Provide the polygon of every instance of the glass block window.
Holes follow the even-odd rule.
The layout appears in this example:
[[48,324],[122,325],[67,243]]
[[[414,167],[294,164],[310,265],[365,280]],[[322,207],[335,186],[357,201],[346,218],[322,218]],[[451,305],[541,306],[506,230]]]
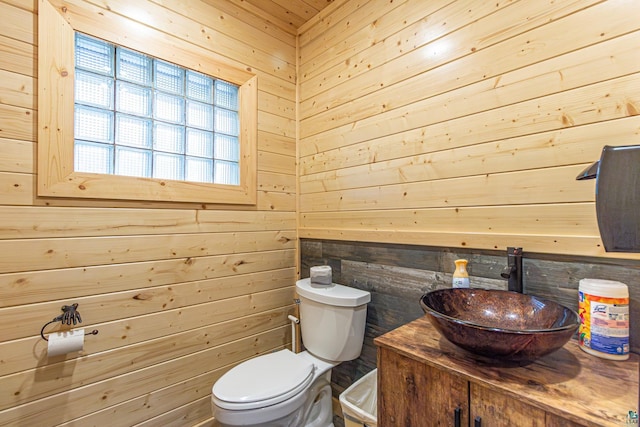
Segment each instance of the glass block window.
[[75,45],[74,171],[233,185],[240,185],[239,105],[238,86],[159,59],[76,32]]

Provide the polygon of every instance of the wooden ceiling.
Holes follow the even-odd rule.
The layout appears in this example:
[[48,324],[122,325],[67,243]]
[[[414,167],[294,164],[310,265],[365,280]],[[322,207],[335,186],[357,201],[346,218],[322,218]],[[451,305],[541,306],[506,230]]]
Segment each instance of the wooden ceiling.
[[309,20],[335,0],[240,0],[232,0],[236,3],[244,3],[245,8],[250,5],[256,11],[262,11],[264,17],[270,20],[275,21],[279,24],[284,24],[289,27],[296,30],[303,24]]

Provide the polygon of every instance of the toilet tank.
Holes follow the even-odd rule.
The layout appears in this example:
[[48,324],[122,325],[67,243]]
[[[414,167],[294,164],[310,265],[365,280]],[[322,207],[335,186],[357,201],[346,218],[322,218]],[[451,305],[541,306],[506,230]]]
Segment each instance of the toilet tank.
[[300,322],[302,339],[305,349],[315,356],[325,360],[339,362],[356,359],[360,354],[363,345],[366,320],[367,303],[371,300],[370,292],[337,284],[325,285],[312,284],[308,278],[297,281],[296,289],[300,299]]

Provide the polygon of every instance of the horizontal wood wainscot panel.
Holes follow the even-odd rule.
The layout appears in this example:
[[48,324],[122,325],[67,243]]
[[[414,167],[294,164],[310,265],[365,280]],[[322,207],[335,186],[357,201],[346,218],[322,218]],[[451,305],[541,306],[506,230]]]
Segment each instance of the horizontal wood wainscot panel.
[[[279,101],[277,110],[283,109],[286,110],[291,106],[295,97],[295,85],[292,83],[284,81],[276,77],[258,72],[260,92],[259,93],[259,98],[263,92],[270,94],[277,97],[283,98],[283,101]],[[284,114],[284,117],[289,117],[289,114]],[[262,107],[258,110],[264,111]],[[265,111],[272,111],[269,109]],[[279,113],[279,111],[274,111]]]
[[[144,427],[153,427],[159,425],[166,427],[181,427],[187,425],[191,425],[195,427],[214,427],[212,418],[211,401],[210,397],[206,397],[195,400],[188,404],[165,413],[141,423],[137,426]],[[197,422],[205,420],[205,422],[201,424]]]
[[[0,396],[0,408],[3,409],[67,390],[77,381],[84,383],[95,382],[186,355],[270,329],[287,325],[287,315],[293,312],[294,287],[285,288],[164,312],[149,316],[135,317],[93,326],[100,331],[99,336],[86,338],[84,354],[75,361],[65,359],[65,355],[47,359],[45,341],[41,339],[32,344],[31,352],[36,355],[22,354],[30,363],[29,369],[1,378],[5,387]],[[81,366],[75,366],[72,377],[56,378],[60,363],[72,364],[82,361]],[[37,378],[48,378],[48,381],[37,381]],[[48,365],[39,367],[46,360]],[[17,350],[16,346],[7,350]]]
[[[313,124],[309,132],[314,133],[340,125],[348,117],[354,120],[363,119],[375,111],[380,112],[404,106],[438,94],[449,92],[485,80],[484,85],[495,84],[496,89],[502,87],[492,77],[497,77],[499,82],[504,76],[507,84],[512,81],[508,73],[527,65],[533,67],[531,71],[515,72],[513,77],[543,70],[547,65],[537,66],[536,62],[552,59],[552,64],[563,64],[553,57],[573,52],[576,46],[584,44],[587,37],[577,37],[552,47],[540,40],[549,28],[542,25],[535,36],[525,31],[550,20],[556,20],[573,11],[577,5],[586,7],[596,2],[566,2],[554,5],[530,2],[502,10],[470,25],[439,16],[448,9],[454,9],[460,19],[469,18],[468,13],[480,12],[478,8],[491,8],[492,4],[469,1],[453,3],[418,23],[417,28],[407,27],[391,38],[397,43],[379,43],[340,61],[333,62],[334,67],[321,69],[322,73],[307,84],[302,82],[303,89],[312,84],[311,90],[302,91],[303,100],[301,106],[303,123],[313,116]],[[595,43],[625,34],[624,29],[611,31],[607,22],[607,33],[589,32],[588,41]],[[461,30],[447,34],[456,24],[465,25]],[[555,23],[555,30],[564,31],[564,25]],[[432,25],[437,20],[442,20],[442,26]],[[527,54],[514,56],[512,52],[523,52]],[[531,90],[523,90],[520,95],[528,94]],[[412,7],[426,8],[422,5],[416,4]],[[349,109],[348,116],[340,112]],[[523,82],[525,86],[529,82],[526,77]],[[629,29],[629,22],[622,26]],[[465,74],[457,73],[464,68]],[[558,79],[550,74],[547,78]],[[393,95],[403,93],[401,98]],[[589,53],[580,53],[588,58]],[[317,93],[321,87],[325,92]],[[536,90],[552,89],[544,87]],[[567,37],[563,33],[563,42]]]
[[[82,309],[84,322],[90,324],[100,324],[132,316],[141,316],[230,298],[289,287],[296,281],[295,269],[291,267],[282,269],[210,279],[191,281],[153,287],[132,289],[119,292],[73,298]],[[60,307],[68,301],[62,300],[52,300],[47,302],[9,307],[0,310],[0,336],[9,342],[0,345],[13,345],[10,340],[30,337],[39,339],[38,333],[43,323],[60,311]],[[0,366],[0,372],[6,373],[18,366],[24,366],[24,362],[13,354],[3,353],[10,355],[3,357],[4,364]],[[32,340],[25,340],[20,344],[32,349]],[[55,325],[46,330],[55,330]],[[21,350],[16,354],[26,354]]]
[[296,150],[296,142],[294,138],[261,131],[259,129],[258,133],[259,153],[262,151],[284,155],[295,156]]
[[0,275],[0,307],[93,295],[108,292],[112,292],[177,283],[194,280],[201,280],[238,274],[286,268],[295,265],[295,249],[251,253],[185,258],[124,264],[120,264],[18,273],[11,273]]
[[2,34],[23,42],[29,43],[33,43],[36,30],[32,12],[11,5],[4,2],[0,2],[0,16],[3,16],[3,23]]
[[[301,70],[305,80],[319,82],[322,74],[327,82],[326,88],[348,80],[353,88],[359,87],[353,81],[355,77],[366,73],[386,63],[402,60],[404,65],[409,65],[412,58],[410,54],[427,48],[433,42],[443,37],[456,38],[458,46],[443,51],[441,55],[424,55],[431,66],[457,58],[452,53],[463,56],[511,38],[553,20],[557,20],[581,7],[588,7],[596,1],[566,2],[561,5],[520,4],[516,7],[508,7],[515,3],[511,1],[501,1],[489,4],[475,2],[471,0],[451,2],[444,0],[421,4],[410,2],[388,4],[384,1],[370,2],[369,8],[361,8],[347,16],[336,13],[335,21],[327,20],[326,25],[332,27],[312,41],[318,45],[332,36],[335,45],[328,49],[324,46],[304,48],[301,53]],[[415,66],[394,70],[394,75],[384,75],[385,79],[403,80],[417,71]],[[312,96],[318,95],[315,85],[307,84],[303,88]],[[301,41],[308,37],[306,33],[301,35]],[[360,17],[363,21],[357,22],[355,17]],[[375,21],[375,25],[371,25],[367,20]],[[470,50],[467,46],[473,46],[475,50]],[[364,51],[371,55],[367,59]]]
[[417,104],[376,115],[366,119],[354,122],[308,138],[302,138],[300,142],[300,153],[302,157],[346,146],[393,135],[393,139],[402,141],[404,135],[417,136],[427,141],[430,149],[457,147],[570,127],[577,126],[636,115],[637,107],[640,103],[640,85],[638,75],[634,74],[576,89],[522,102],[514,105],[507,105],[470,115],[447,120],[431,119],[435,114],[430,106]]
[[282,98],[280,94],[275,95],[264,90],[259,93],[258,104],[258,109],[261,111],[266,111],[271,112],[279,116],[295,120],[296,107],[295,103],[286,99]]
[[210,203],[168,202],[159,201],[155,201],[113,200],[104,199],[96,200],[88,199],[39,197],[32,201],[35,206],[70,207],[85,208],[93,208],[97,207],[108,208],[137,208],[141,207],[155,209],[174,209],[178,208],[189,209],[222,210],[263,212],[268,211],[275,212],[279,211],[295,213],[295,194],[272,191],[259,190],[257,193],[257,200],[255,205],[245,205]]
[[[571,163],[589,163],[600,157],[603,145],[628,145],[640,143],[640,115],[621,119],[503,139],[459,147],[448,148],[441,144],[433,143],[425,136],[415,139],[403,139],[400,135],[395,142],[390,137],[375,141],[370,144],[359,144],[325,152],[301,159],[301,187],[307,192],[313,191],[321,180],[322,188],[327,190],[345,187],[342,181],[349,178],[350,187],[357,187],[363,177],[372,184],[397,181],[412,181],[528,169],[550,167],[558,164],[558,159],[570,159]],[[396,145],[401,145],[403,149],[400,153]]]
[[639,254],[615,253],[609,253],[605,252],[599,236],[572,236],[538,235],[499,234],[475,232],[471,233],[439,232],[423,231],[419,230],[413,231],[388,231],[357,229],[299,228],[299,238],[305,238],[386,243],[397,243],[418,245],[482,249],[501,249],[511,246],[516,242],[518,246],[525,247],[527,251],[551,254],[559,254],[631,259],[640,259]]
[[60,207],[12,207],[0,206],[0,239],[100,236],[134,235],[182,233],[200,233],[295,230],[295,212],[258,212],[203,210],[157,209],[112,209]]
[[2,29],[0,29],[0,69],[21,74],[32,77],[37,77],[37,47],[32,44],[19,41],[6,36],[2,34]]
[[[429,123],[453,119],[512,104],[520,103],[533,98],[542,98],[553,94],[607,81],[639,70],[634,48],[640,43],[640,32],[634,32],[609,41],[594,45],[577,52],[573,52],[503,74],[491,79],[486,79],[442,93],[440,86],[436,86],[442,79],[435,78],[430,71],[408,82],[403,82],[371,95],[359,98],[343,106],[330,109],[313,117],[313,122],[329,123],[336,127],[343,124],[366,119],[393,109],[400,111],[404,105],[411,105],[411,110],[405,110],[408,114],[417,109],[430,110]],[[390,103],[388,98],[399,91],[403,93],[402,101]],[[433,85],[433,92],[423,91]],[[315,132],[329,131],[329,127]],[[415,87],[423,89],[416,92]]]
[[293,118],[288,118],[275,115],[269,112],[259,111],[258,114],[258,120],[261,129],[267,132],[291,138],[295,137],[295,122]]
[[[183,409],[182,416],[189,420],[195,415],[199,416],[202,409],[198,406],[196,415],[191,407],[185,410],[185,406],[202,404],[206,402],[206,411],[205,418],[211,418],[211,401],[210,397],[211,385],[232,366],[217,369],[176,384],[156,390],[144,396],[137,397],[115,405],[58,425],[62,427],[83,427],[89,425],[124,425],[144,422],[149,419],[153,426],[172,426],[181,427],[186,424],[165,424],[164,420],[156,423],[156,417],[164,417]],[[171,402],[177,405],[182,405],[177,409],[168,413],[164,409],[165,402]]]
[[32,12],[32,13],[37,11],[37,1],[35,0],[31,1],[17,0],[4,0],[2,1],[6,3],[27,11]]
[[0,127],[0,138],[16,139],[28,141],[35,141],[36,135],[36,125],[37,115],[35,111],[31,109],[4,104],[0,104],[0,117],[2,117],[2,124]]
[[4,82],[0,89],[0,104],[4,104],[29,109],[35,109],[37,100],[36,80],[32,77],[6,71],[0,69],[0,80]]
[[[29,423],[33,425],[52,425],[91,413],[168,386],[181,382],[186,385],[188,379],[214,370],[220,367],[266,352],[281,348],[287,344],[286,336],[291,326],[287,325],[269,331],[165,361],[134,371],[81,387],[72,388],[64,393],[55,394],[45,398],[32,401],[0,412],[0,423],[10,425],[17,423]],[[54,375],[59,376],[65,365],[52,365],[52,370],[57,371]],[[100,366],[108,367],[109,354],[106,358]],[[142,352],[141,357],[146,358],[149,354]],[[73,401],[74,405],[69,405],[68,401]],[[69,381],[66,377],[61,381]],[[131,358],[127,356],[129,364]]]
[[22,173],[8,173],[0,172],[0,205],[30,206],[33,202],[33,197],[35,190],[35,182],[34,175]]
[[260,210],[283,211],[295,212],[296,204],[296,197],[295,193],[285,193],[278,191],[258,191],[258,197],[257,206]]
[[272,76],[266,75],[261,77],[259,82],[258,101],[257,107],[259,111],[268,112],[272,113],[276,117],[283,117],[289,119],[295,119],[295,104],[290,98],[295,92],[295,86],[288,83],[283,84],[282,80],[276,78]]
[[559,203],[593,201],[595,197],[593,186],[574,179],[588,165],[577,165],[544,169],[544,179],[540,179],[540,172],[535,170],[493,174],[440,180],[341,190],[318,193],[304,193],[300,195],[301,213],[327,211],[378,209],[458,207],[470,206],[518,204]]
[[292,176],[279,173],[269,172],[258,172],[258,190],[289,193],[295,194],[296,190],[296,183]]
[[34,167],[35,152],[36,148],[34,143],[30,141],[25,141],[0,138],[0,144],[2,147],[2,151],[0,151],[0,172],[19,173],[28,174],[33,173]]
[[301,214],[301,228],[316,229],[322,228],[352,230],[359,228],[370,230],[390,232],[394,231],[405,232],[423,231],[428,232],[472,233],[479,232],[502,234],[538,235],[545,233],[572,236],[599,236],[594,229],[597,225],[595,206],[593,202],[569,204],[552,204],[512,206],[492,206],[406,210],[381,210],[330,212],[308,212]]
[[291,175],[291,182],[296,183],[293,177],[295,174],[295,157],[290,155],[283,155],[275,153],[265,152],[258,152],[258,170]]
[[251,252],[258,252],[282,249],[295,249],[296,231],[266,231],[260,232],[210,233],[134,236],[126,237],[100,237],[49,239],[0,240],[0,252],[5,254],[0,261],[0,273],[43,270],[56,268],[101,265],[207,256]]
[[[499,11],[512,3],[507,1],[491,3],[476,3],[472,1],[449,2],[445,0],[423,4],[408,2],[386,5],[379,0],[381,10],[394,8],[383,15],[366,17],[375,21],[375,25],[362,26],[358,31],[331,32],[336,39],[336,46],[329,51],[316,51],[313,58],[303,50],[300,67],[304,79],[301,83],[301,116],[304,120],[314,115],[358,98],[357,93],[364,97],[372,92],[383,92],[395,83],[412,77],[426,69],[431,69],[470,53],[468,47],[471,43],[478,51],[483,47],[478,45],[479,23],[467,25],[474,20],[489,21],[487,25],[499,26],[499,19],[492,20],[486,18],[499,16]],[[457,42],[436,56],[437,49],[429,46],[444,37],[456,38]],[[504,28],[496,36],[508,38],[509,31]],[[341,88],[341,93],[330,94],[337,88]],[[350,24],[353,17],[346,17],[346,22]],[[417,56],[423,58],[418,67]],[[377,72],[394,69],[392,73]],[[363,10],[360,14],[371,13]],[[465,40],[465,36],[474,40]],[[487,37],[488,43],[493,37]],[[513,10],[508,8],[504,13]],[[463,30],[459,35],[461,26]]]

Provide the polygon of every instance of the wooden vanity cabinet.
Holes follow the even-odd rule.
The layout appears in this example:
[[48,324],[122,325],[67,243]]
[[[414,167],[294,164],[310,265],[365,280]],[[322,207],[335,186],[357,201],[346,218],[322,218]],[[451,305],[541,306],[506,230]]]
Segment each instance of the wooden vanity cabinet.
[[459,417],[458,426],[468,426],[468,385],[467,381],[425,364],[406,357],[387,349],[379,349],[378,354],[378,426],[410,426],[414,427],[427,426],[456,426],[455,419]]
[[[378,419],[381,426],[425,427],[440,426],[464,427],[469,426],[514,427],[545,427],[545,412],[521,401],[513,399],[467,381],[455,375],[409,358],[387,349],[380,349],[378,353],[378,364],[379,398]],[[554,424],[558,426],[577,426],[577,424]]]
[[421,318],[375,339],[378,350],[378,425],[385,427],[458,427],[596,427],[625,425],[628,411],[638,411],[638,355],[632,355],[628,361],[616,362],[596,358],[581,351],[575,342],[569,342],[562,350],[525,366],[508,366],[477,360],[444,339],[431,325],[426,318]]

